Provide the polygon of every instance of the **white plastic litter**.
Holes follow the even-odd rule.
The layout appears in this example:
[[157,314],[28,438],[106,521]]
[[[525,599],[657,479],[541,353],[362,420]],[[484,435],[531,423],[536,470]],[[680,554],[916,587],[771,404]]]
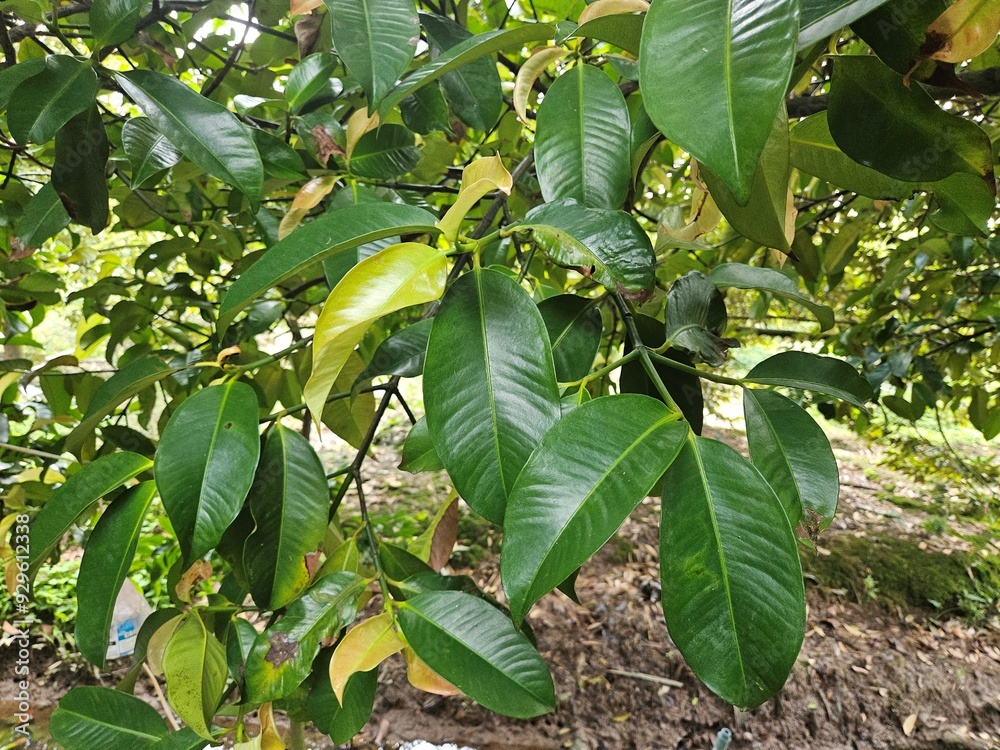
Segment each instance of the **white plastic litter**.
[[109,644],[106,658],[110,660],[120,658],[131,655],[134,651],[138,632],[146,618],[151,614],[152,609],[141,593],[132,581],[126,578],[118,595],[113,613],[110,631]]

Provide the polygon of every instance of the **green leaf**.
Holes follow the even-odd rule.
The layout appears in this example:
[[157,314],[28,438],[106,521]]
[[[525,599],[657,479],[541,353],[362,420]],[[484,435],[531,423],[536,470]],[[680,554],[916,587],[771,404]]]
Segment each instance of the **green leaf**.
[[753,0],[656,0],[651,6],[644,23],[639,59],[639,78],[647,113],[663,134],[706,166],[729,188],[738,204],[749,200],[754,173],[787,88],[794,63],[800,6],[794,2],[757,2]]
[[306,712],[317,729],[330,736],[335,745],[347,744],[362,730],[371,716],[377,691],[378,679],[378,669],[353,674],[347,682],[343,696],[343,705],[339,702],[333,692],[328,669],[320,667],[315,671],[313,685],[306,704]]
[[15,233],[25,247],[34,248],[40,247],[44,241],[54,236],[70,223],[70,218],[51,182],[45,185],[32,196],[15,225]]
[[171,636],[164,651],[162,663],[170,705],[182,720],[200,737],[212,739],[211,729],[213,716],[223,697],[227,679],[227,670],[225,647],[207,629],[197,611],[188,614]]
[[109,144],[100,112],[95,103],[88,108],[72,118],[55,134],[55,160],[51,174],[52,183],[73,221],[90,228],[93,234],[99,233],[107,226],[109,217],[109,193],[105,172],[109,155]]
[[30,58],[11,67],[0,69],[0,110],[6,109],[13,91],[26,79],[36,75],[46,68],[45,58]]
[[423,385],[427,424],[438,456],[446,467],[457,491],[476,512],[495,523],[502,523],[507,498],[517,476],[546,431],[560,418],[560,402],[550,346],[542,317],[526,292],[512,279],[496,271],[477,269],[459,278],[447,292],[432,326],[424,369]]
[[[704,401],[701,379],[696,375],[681,371],[659,362],[654,362],[654,367],[668,391],[696,435],[701,435],[704,421]],[[622,393],[634,393],[643,394],[662,401],[662,397],[656,386],[649,377],[641,361],[634,360],[622,366],[620,378],[620,389]],[[640,314],[634,314],[633,319],[642,342],[648,347],[658,349],[666,343],[665,325],[654,318]],[[668,348],[663,356],[693,368],[693,362],[687,354],[677,349]],[[626,354],[634,349],[630,340],[626,340],[625,347]]]
[[591,208],[569,198],[535,207],[526,214],[523,224],[518,226],[518,231],[531,231],[549,256],[559,265],[583,267],[610,291],[621,292],[643,299],[650,294],[655,283],[654,271],[655,259],[651,243],[645,232],[629,214],[623,211]]
[[172,733],[157,742],[152,748],[152,750],[202,750],[207,747],[210,741],[200,737],[191,728],[187,727]]
[[[821,517],[820,529],[828,525],[836,513],[839,494],[839,474],[836,459],[824,432],[801,406],[772,390],[744,389],[744,408],[747,438],[752,462],[766,479],[781,501],[793,529],[807,509]],[[809,518],[804,519],[812,525]]]
[[547,92],[537,114],[535,146],[537,176],[544,199],[549,202],[565,199],[574,199],[592,207],[612,209],[620,208],[625,199],[631,177],[630,122],[627,106],[620,90],[601,69],[581,63],[559,76]]
[[50,55],[45,60],[45,68],[19,84],[12,93],[8,105],[7,124],[11,134],[19,144],[48,142],[55,136],[56,132],[74,117],[92,105],[97,91],[97,76],[90,65],[65,55]]
[[839,31],[876,8],[885,4],[888,0],[801,0],[801,15],[798,42],[799,49],[803,49],[824,39]]
[[962,173],[956,173],[945,179],[925,187],[932,187],[940,208],[931,215],[931,221],[942,230],[953,234],[990,236],[989,221],[996,209],[996,199],[989,185],[977,177]]
[[333,41],[338,55],[361,85],[367,95],[370,112],[374,112],[413,59],[420,34],[418,16],[413,0],[324,0],[332,22]]
[[640,52],[642,31],[646,14],[628,13],[615,13],[591,19],[580,25],[569,34],[566,38],[590,38],[609,43],[626,51],[637,57]]
[[382,203],[376,204],[367,203],[340,209],[310,222],[270,248],[264,255],[238,277],[222,299],[219,312],[218,329],[220,334],[225,331],[238,312],[267,290],[296,275],[310,266],[343,251],[389,236],[404,234],[428,233],[437,234],[436,217],[423,209],[402,204]]
[[263,166],[249,129],[231,112],[221,105],[202,96],[176,78],[149,70],[134,70],[116,75],[116,79],[126,93],[143,111],[157,128],[183,154],[210,174],[239,189],[248,199],[254,212],[258,209],[262,192]]
[[546,327],[551,345],[557,381],[564,382],[579,380],[590,372],[602,340],[603,324],[600,310],[594,301],[572,294],[552,296],[538,304],[538,308]]
[[100,47],[118,45],[128,40],[135,31],[137,23],[146,5],[146,0],[94,0],[89,13],[89,20],[96,44]]
[[401,454],[400,469],[412,473],[419,473],[425,471],[435,471],[445,468],[437,454],[427,426],[426,417],[421,417],[412,427],[405,440]]
[[392,375],[403,377],[416,377],[422,374],[427,344],[433,320],[428,319],[416,322],[392,334],[379,345],[368,364],[357,380],[356,385],[376,377]]
[[280,138],[268,132],[258,129],[254,129],[252,135],[262,160],[266,176],[286,180],[298,180],[306,176],[306,169],[300,154]]
[[713,439],[691,437],[665,475],[660,534],[662,604],[670,636],[696,675],[716,694],[740,708],[755,708],[781,689],[799,653],[805,629],[805,602],[803,581],[794,534],[780,502],[759,472],[732,448]]
[[[503,94],[495,59],[486,56],[474,60],[441,78],[441,85],[457,117],[468,126],[477,130],[488,131],[495,125],[500,116],[503,103]],[[431,47],[432,59],[474,37],[466,28],[445,17],[421,12],[420,19]]]
[[666,338],[675,347],[690,353],[695,361],[703,361],[712,366],[720,366],[725,362],[728,349],[739,344],[733,340],[722,338],[727,326],[728,319],[724,298],[713,283],[699,271],[691,271],[675,281],[668,293],[665,321],[666,329]]
[[787,117],[783,105],[774,121],[774,126],[764,148],[754,174],[748,200],[742,205],[724,184],[707,168],[700,172],[716,204],[732,228],[747,238],[764,246],[777,249],[787,254],[791,252],[790,244],[794,237],[795,227],[795,215],[793,197],[789,191],[789,141]]
[[158,172],[172,167],[181,160],[182,155],[166,137],[158,131],[152,121],[144,116],[128,119],[123,128],[121,136],[125,153],[131,166],[131,186],[133,190],[138,188],[152,176]]
[[247,540],[244,552],[244,563],[254,601],[262,608],[272,610],[283,608],[308,586],[310,575],[307,563],[308,555],[317,551],[323,540],[329,513],[330,497],[324,467],[308,440],[299,433],[277,424],[267,435],[249,497],[256,528]]
[[140,699],[109,688],[93,686],[74,687],[60,699],[58,706],[51,716],[49,730],[54,740],[67,750],[93,750],[97,748],[130,748],[134,750],[146,750],[168,734],[167,724],[154,708]]
[[83,558],[81,562],[76,592],[77,598],[87,604],[78,611],[75,634],[78,649],[85,657],[99,668],[104,669],[113,613],[118,596],[133,561],[144,519],[155,494],[155,482],[147,481],[127,491],[108,506],[95,526],[85,546]]
[[258,636],[247,658],[245,672],[249,698],[257,703],[275,700],[288,695],[310,675],[313,661],[319,651],[322,641],[353,621],[357,613],[358,601],[368,583],[356,574],[344,571],[327,574],[290,605],[282,618]]
[[835,142],[850,158],[895,179],[913,182],[942,180],[952,174],[963,172],[978,175],[995,191],[992,150],[987,132],[974,123],[942,110],[921,86],[906,86],[903,78],[873,57],[841,56],[835,62],[828,114],[829,129]]
[[788,387],[820,393],[849,402],[863,409],[873,397],[871,385],[858,372],[854,367],[842,360],[799,351],[786,351],[768,358],[751,369],[744,379],[745,383]]
[[332,76],[338,65],[338,59],[327,52],[318,52],[302,59],[289,73],[285,87],[285,99],[291,112],[297,111],[325,89],[329,88]]
[[859,36],[885,64],[904,75],[911,71],[920,57],[920,48],[925,40],[927,29],[949,6],[948,0],[917,0],[916,2],[900,3],[886,3],[851,23],[851,30]]
[[[375,398],[372,392],[356,394],[350,398],[343,398],[328,402],[322,412],[321,422],[338,436],[354,447],[360,448],[363,443],[365,434],[375,413]],[[351,352],[347,361],[337,378],[332,384],[331,391],[338,393],[348,392],[355,387],[357,379],[364,367],[364,362],[357,352]]]
[[31,523],[29,535],[30,547],[28,574],[32,579],[45,560],[77,518],[87,511],[102,497],[113,491],[152,466],[152,462],[144,456],[128,452],[119,452],[104,456],[86,465],[55,490]]
[[550,429],[521,472],[511,492],[504,520],[504,541],[501,557],[501,575],[514,622],[520,623],[533,603],[564,581],[607,542],[658,481],[677,454],[691,428],[661,402],[639,394],[624,394],[595,399],[574,409]]
[[[177,608],[171,608],[154,610],[143,622],[137,634],[129,668],[116,687],[116,690],[130,694],[134,694],[136,682],[146,663],[146,656],[150,641],[153,635],[164,625],[182,614]],[[240,622],[247,622],[244,620],[236,619]]]
[[552,24],[533,23],[509,29],[493,31],[475,35],[469,39],[456,45],[430,62],[425,64],[393,88],[383,101],[379,109],[383,113],[389,111],[407,97],[422,87],[463,66],[481,58],[508,48],[519,48],[528,42],[550,40],[553,36],[555,28]]
[[461,592],[442,591],[421,594],[401,604],[398,615],[399,623],[410,647],[431,669],[471,698],[491,711],[518,718],[529,718],[555,710],[554,688],[548,668],[525,634],[518,631],[503,613],[481,598]]
[[252,483],[260,452],[257,417],[258,409],[256,394],[248,384],[232,381],[200,390],[181,404],[172,414],[163,431],[154,461],[154,474],[163,504],[179,541],[186,567],[217,545],[223,533],[240,511]]
[[832,308],[811,301],[799,292],[796,282],[783,273],[774,269],[755,267],[740,263],[725,263],[712,269],[707,278],[720,289],[735,287],[741,289],[756,289],[769,292],[793,301],[808,309],[820,323],[822,332],[831,329],[836,322]]
[[349,164],[352,173],[361,177],[389,180],[411,171],[419,161],[420,155],[415,143],[413,134],[402,125],[388,124],[367,133],[359,140],[352,153]]
[[449,108],[440,85],[434,84],[419,89],[399,104],[403,122],[406,127],[415,132],[425,135],[437,130],[447,133],[452,133]]
[[352,268],[330,294],[317,321],[313,344],[313,359],[312,372],[304,390],[304,399],[317,420],[321,417],[327,397],[350,356],[372,323],[380,317],[400,309],[438,299],[444,291],[448,270],[447,257],[442,251],[419,243],[402,243],[385,249]]
[[86,412],[83,418],[67,437],[63,449],[76,454],[100,421],[116,409],[120,404],[137,395],[153,384],[178,371],[169,367],[157,356],[149,355],[134,360],[122,368],[100,386],[91,398]]
[[869,197],[879,199],[896,199],[903,198],[913,193],[917,185],[893,179],[850,158],[837,146],[830,132],[827,118],[828,113],[824,111],[801,120],[790,132],[790,162],[795,168],[842,188]]

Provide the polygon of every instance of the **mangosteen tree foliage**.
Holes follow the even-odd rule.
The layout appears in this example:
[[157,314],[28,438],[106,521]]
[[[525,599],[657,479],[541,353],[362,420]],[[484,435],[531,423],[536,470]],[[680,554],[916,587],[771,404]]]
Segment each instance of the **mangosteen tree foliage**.
[[[864,429],[874,399],[909,420],[938,409],[955,411],[990,439],[1000,432],[996,285],[1000,244],[994,238],[998,1],[774,0],[291,0],[87,0],[57,3],[7,0],[0,9],[3,200],[0,217],[4,358],[0,365],[5,528],[30,515],[30,534],[3,547],[8,584],[19,598],[73,534],[86,536],[78,583],[77,649],[104,668],[115,601],[152,523],[166,529],[171,604],[142,625],[132,666],[119,688],[77,687],[60,700],[50,731],[65,748],[200,748],[233,736],[239,747],[284,747],[272,711],[288,713],[295,748],[305,721],[345,743],[369,720],[382,661],[401,653],[414,689],[467,697],[501,714],[528,719],[556,709],[555,686],[525,618],[555,588],[572,597],[577,574],[649,494],[660,496],[660,572],[665,625],[689,667],[713,692],[742,709],[758,706],[782,689],[803,643],[806,604],[798,549],[832,521],[840,489],[834,453],[807,405]],[[365,501],[366,460],[393,403],[411,419],[401,465],[411,473],[445,470],[455,493],[428,510],[428,527],[407,543],[381,538]],[[444,568],[452,549],[458,513],[473,513],[502,529],[502,602]],[[703,436],[703,380],[742,396],[750,457]],[[770,320],[784,324],[784,349],[738,373],[726,356]],[[131,693],[143,668],[163,676],[179,730]],[[325,465],[315,447],[335,433],[357,450],[348,466]],[[70,327],[76,351],[55,353],[45,344],[55,322]],[[423,414],[403,401],[402,382],[421,376]],[[257,711],[262,734],[250,740],[243,717]]]

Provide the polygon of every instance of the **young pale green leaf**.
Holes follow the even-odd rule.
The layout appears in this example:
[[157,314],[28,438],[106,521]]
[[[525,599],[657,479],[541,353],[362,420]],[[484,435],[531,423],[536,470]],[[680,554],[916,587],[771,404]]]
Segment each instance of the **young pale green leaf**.
[[129,748],[133,750],[148,750],[169,733],[166,722],[152,706],[138,698],[109,688],[94,686],[74,687],[61,698],[50,719],[49,730],[54,740],[66,750],[93,750],[97,748]]
[[383,250],[352,268],[330,294],[317,321],[313,344],[313,363],[311,375],[304,389],[304,398],[316,420],[321,418],[326,398],[349,357],[372,323],[380,317],[403,308],[436,300],[443,294],[447,275],[447,257],[442,251],[420,243],[402,243]]
[[29,534],[30,547],[28,577],[32,579],[45,560],[76,519],[88,510],[103,496],[116,489],[152,466],[152,462],[146,457],[131,452],[120,452],[106,455],[85,466],[54,491],[31,524]]
[[511,492],[504,518],[504,542],[501,558],[501,575],[515,624],[521,622],[532,604],[565,580],[604,545],[655,485],[677,454],[691,429],[661,402],[639,394],[623,394],[595,399],[572,410],[550,429],[521,472]]
[[755,171],[788,85],[794,62],[799,16],[798,2],[758,2],[754,0],[655,0],[647,14],[643,28],[639,60],[639,77],[647,113],[662,133],[708,168],[728,187],[737,203],[744,204],[749,199]]
[[378,346],[370,361],[356,381],[357,385],[378,376],[395,375],[402,377],[417,377],[422,373],[428,340],[432,323],[431,319],[416,322],[391,335]]
[[764,246],[777,249],[787,254],[791,252],[790,244],[794,238],[796,213],[793,196],[789,188],[789,145],[788,122],[784,107],[781,106],[753,177],[748,200],[742,205],[724,183],[708,169],[703,169],[700,173],[710,191],[712,198],[732,228],[747,238]]
[[364,362],[357,352],[352,352],[330,390],[336,393],[353,392],[351,398],[340,398],[327,403],[322,413],[321,422],[338,436],[356,448],[360,448],[367,430],[375,411],[375,399],[372,392],[356,393],[358,379],[364,367]]
[[420,35],[419,19],[413,0],[325,0],[332,23],[333,42],[338,54],[367,94],[369,111],[374,112],[390,90],[404,72],[413,58]]
[[144,116],[128,119],[122,130],[122,144],[131,166],[131,188],[136,189],[157,172],[172,167],[180,161],[182,155],[164,135],[158,131],[152,121]]
[[267,435],[249,497],[256,528],[246,541],[243,559],[254,601],[262,608],[272,610],[286,606],[308,586],[310,575],[307,563],[309,555],[318,549],[323,540],[328,519],[330,496],[323,465],[308,440],[300,434],[277,424]]
[[[696,435],[701,435],[704,421],[704,399],[701,380],[697,375],[681,371],[656,360],[654,367],[668,391]],[[620,392],[643,394],[662,401],[662,396],[646,371],[641,361],[634,360],[621,367]],[[662,322],[646,315],[636,314],[633,319],[642,342],[648,347],[660,349],[666,342],[665,328]],[[692,359],[680,349],[670,348],[664,352],[664,357],[693,368]],[[634,348],[630,340],[625,342],[625,354],[631,352]]]
[[116,75],[116,80],[128,96],[139,106],[160,132],[189,159],[211,174],[241,191],[248,199],[254,212],[259,207],[264,174],[261,159],[249,129],[231,112],[221,105],[202,96],[176,78],[149,70],[134,70]]
[[838,32],[880,6],[886,4],[887,0],[801,0],[801,14],[797,48],[804,49]]
[[313,685],[308,697],[305,709],[309,718],[320,731],[328,735],[336,745],[348,744],[365,725],[371,717],[378,686],[378,669],[356,673],[350,677],[343,691],[342,701],[338,701],[331,686],[328,669],[318,668],[314,674]]
[[420,594],[401,604],[398,616],[401,629],[410,647],[433,671],[489,710],[517,718],[530,718],[555,710],[554,686],[548,668],[525,634],[518,631],[503,613],[482,598],[461,592],[441,591]]
[[84,417],[66,438],[64,445],[66,451],[77,453],[100,421],[121,404],[140,393],[147,388],[177,371],[169,367],[156,355],[149,355],[134,360],[122,368],[100,386],[91,398]]
[[133,560],[143,522],[156,491],[154,482],[146,481],[127,491],[108,506],[95,526],[86,544],[78,578],[76,596],[87,604],[78,611],[75,634],[78,649],[90,662],[103,669],[108,648],[110,628],[116,602]]
[[497,190],[509,195],[513,185],[512,177],[503,165],[499,156],[476,159],[463,169],[460,191],[455,202],[440,221],[439,226],[444,236],[451,243],[457,239],[462,222],[469,211],[489,192]]
[[805,629],[805,602],[804,587],[794,534],[780,501],[760,473],[743,457],[720,441],[690,437],[665,476],[660,533],[660,571],[663,595],[662,604],[670,636],[696,675],[717,695],[741,708],[754,708],[781,689],[800,651]]
[[330,90],[331,81],[338,64],[337,58],[327,52],[318,52],[302,59],[291,71],[288,76],[285,87],[285,99],[290,110],[294,112],[300,109],[312,99],[325,90]]
[[[455,114],[468,127],[487,132],[495,125],[501,114],[503,102],[503,94],[495,60],[490,56],[483,56],[441,77],[441,84]],[[443,16],[427,13],[420,13],[420,21],[426,33],[433,59],[474,37],[465,27]]]
[[516,112],[523,122],[528,122],[527,110],[528,100],[535,83],[545,70],[553,63],[563,58],[569,54],[568,50],[562,47],[550,46],[537,47],[522,65],[517,74],[512,98]]
[[739,343],[722,337],[726,329],[728,318],[724,298],[713,283],[703,274],[697,271],[691,271],[675,281],[668,292],[667,309],[665,317],[666,337],[672,346],[690,353],[695,361],[703,361],[713,366],[720,366],[725,362],[728,349]]
[[427,426],[426,417],[420,417],[410,430],[404,443],[399,468],[412,473],[419,473],[425,471],[443,470],[444,466],[437,454]]
[[350,170],[356,176],[377,179],[390,180],[411,171],[419,161],[420,153],[416,146],[413,134],[402,125],[389,124],[367,133],[360,138],[351,155]]
[[173,633],[164,650],[162,663],[170,705],[181,719],[200,737],[211,739],[212,720],[216,710],[223,697],[227,679],[227,669],[225,648],[207,628],[197,612],[191,612]]
[[603,326],[600,310],[594,301],[575,295],[565,294],[551,297],[539,303],[538,308],[546,327],[551,344],[557,380],[561,382],[575,381],[585,377],[590,371],[602,340]]
[[97,91],[98,81],[92,66],[67,55],[50,55],[45,60],[44,69],[21,82],[12,92],[8,103],[7,124],[12,136],[21,145],[31,142],[40,144],[50,141],[63,126],[75,116],[92,105]]
[[643,299],[650,294],[655,282],[654,271],[655,257],[651,243],[645,232],[629,214],[623,211],[588,207],[572,199],[565,199],[535,207],[528,212],[517,231],[531,231],[547,254],[559,265],[581,267],[611,291]]
[[517,476],[547,429],[559,419],[560,402],[550,345],[541,316],[528,294],[512,279],[496,271],[478,269],[459,278],[447,292],[432,326],[424,369],[424,397],[428,429],[436,451],[460,494],[477,513],[496,523],[502,523],[507,498]]
[[130,694],[134,694],[136,682],[147,663],[146,657],[152,637],[159,629],[175,618],[179,618],[182,614],[179,610],[173,607],[155,610],[144,621],[137,634],[129,668],[116,687],[116,690]]
[[245,383],[233,381],[198,391],[182,403],[171,416],[163,431],[154,461],[154,475],[163,505],[177,536],[187,566],[215,547],[240,510],[252,483],[260,452],[257,417],[258,403],[253,389]]
[[289,606],[283,617],[258,636],[246,660],[245,674],[249,698],[256,703],[283,698],[297,688],[310,674],[313,661],[318,653],[323,640],[354,620],[357,613],[359,600],[368,582],[353,572],[339,571],[325,575]]
[[829,129],[834,141],[848,157],[894,179],[912,182],[941,180],[955,173],[978,174],[995,193],[992,147],[987,133],[976,124],[941,109],[921,86],[906,86],[903,77],[881,63],[877,58],[866,56],[840,56],[835,62],[828,114]]
[[89,20],[95,41],[100,47],[117,45],[128,40],[135,31],[137,23],[146,4],[145,0],[94,0],[89,13]]
[[52,183],[73,221],[90,228],[93,234],[98,234],[107,226],[109,217],[109,192],[105,171],[110,151],[107,136],[100,112],[95,103],[71,119],[55,135],[55,160],[51,174]]
[[799,351],[785,351],[771,357],[753,367],[744,379],[745,383],[788,387],[820,393],[849,402],[863,409],[873,397],[872,387],[866,379],[862,377],[854,367],[842,360]]
[[536,169],[543,197],[548,202],[564,199],[574,199],[593,208],[620,209],[631,180],[630,125],[629,113],[622,92],[603,71],[590,65],[580,64],[559,76],[550,88],[538,110],[535,141]]
[[383,203],[366,203],[339,209],[315,220],[296,230],[292,235],[276,244],[236,279],[223,298],[219,309],[218,330],[221,335],[241,310],[270,288],[279,284],[310,266],[349,249],[393,235],[424,233],[437,234],[436,217],[423,209],[403,204]]
[[395,86],[385,98],[380,107],[381,112],[387,112],[420,88],[476,60],[508,48],[518,48],[529,42],[550,40],[556,29],[552,24],[531,23],[509,29],[492,31],[476,35],[454,46],[430,62],[422,65],[419,69]]
[[[780,499],[793,528],[802,520],[821,528],[828,525],[836,513],[839,494],[839,475],[836,459],[826,436],[809,414],[796,403],[772,390],[744,389],[744,408],[747,438],[752,461]],[[817,514],[822,521],[815,525],[802,513],[807,510]]]
[[349,679],[356,673],[372,671],[387,658],[401,651],[405,645],[395,630],[392,615],[386,611],[359,624],[352,629],[341,639],[333,653],[329,667],[330,680],[333,691],[339,703],[344,705],[344,692]]
[[15,223],[15,233],[24,247],[35,248],[40,247],[44,241],[54,236],[70,223],[70,218],[53,185],[50,181],[40,189],[31,197],[22,214]]
[[707,278],[718,288],[723,289],[732,287],[742,289],[756,289],[769,292],[793,301],[808,309],[820,323],[822,332],[831,329],[836,322],[832,308],[814,302],[803,295],[796,284],[790,277],[775,269],[755,267],[739,263],[724,263],[712,269]]
[[908,183],[893,179],[850,158],[837,146],[830,132],[826,112],[820,112],[801,121],[790,131],[790,162],[795,168],[842,188],[875,199],[898,199],[910,195],[918,186],[913,183]]

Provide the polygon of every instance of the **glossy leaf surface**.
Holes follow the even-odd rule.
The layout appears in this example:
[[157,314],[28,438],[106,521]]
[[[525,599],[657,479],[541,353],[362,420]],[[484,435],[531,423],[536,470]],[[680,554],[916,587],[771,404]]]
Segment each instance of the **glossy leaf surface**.
[[538,307],[550,339],[557,381],[566,382],[581,379],[589,373],[596,357],[603,336],[601,311],[593,301],[574,295],[556,295],[541,302]]
[[227,679],[227,670],[225,648],[206,627],[197,611],[186,615],[184,620],[171,636],[163,653],[163,668],[167,686],[167,694],[171,706],[182,720],[200,737],[211,739],[212,718],[223,697]]
[[44,143],[51,140],[59,129],[93,104],[98,84],[96,74],[91,66],[66,55],[50,55],[45,60],[45,68],[22,82],[12,91],[8,105],[7,122],[10,133],[19,144],[34,143]]
[[862,408],[873,398],[872,388],[853,366],[842,360],[805,352],[787,351],[773,356],[756,365],[745,377],[746,382],[764,385],[782,386],[817,392],[843,400]]
[[798,48],[805,48],[839,31],[880,6],[886,4],[887,0],[802,0],[800,27],[798,39]]
[[[552,356],[542,317],[526,292],[508,277],[491,270],[477,270],[460,277],[447,292],[432,326],[424,369],[424,398],[429,432],[437,452],[460,494],[475,511],[497,524],[502,522],[507,499],[516,477],[546,430],[559,419],[559,400]],[[520,321],[516,330],[507,325],[511,319]]]
[[155,708],[140,699],[109,688],[94,686],[80,686],[72,689],[60,699],[58,706],[51,716],[49,730],[56,741],[67,750],[88,750],[118,747],[147,750],[169,733],[166,724]]
[[514,623],[521,622],[531,605],[566,579],[606,543],[651,489],[676,456],[690,428],[661,402],[633,393],[595,399],[574,409],[549,431],[520,474],[510,496],[504,520],[504,543],[501,556],[501,573]]
[[95,0],[90,9],[89,20],[96,42],[101,46],[117,45],[129,39],[135,31],[136,25],[146,4],[144,0]]
[[736,263],[725,263],[714,268],[708,275],[708,279],[720,289],[730,288],[755,289],[769,292],[793,301],[809,310],[815,316],[823,331],[829,330],[836,323],[832,308],[814,302],[803,295],[794,281],[782,272],[769,268],[763,268]]
[[164,135],[158,131],[150,118],[130,118],[125,124],[122,131],[122,143],[132,169],[131,175],[133,188],[138,188],[150,177],[162,170],[172,167],[181,160],[182,155]]
[[715,440],[692,437],[685,445],[664,478],[660,542],[662,605],[671,637],[696,675],[714,692],[738,707],[753,708],[774,695],[783,685],[799,653],[805,629],[805,595],[795,538],[779,499],[757,470],[731,448]]

